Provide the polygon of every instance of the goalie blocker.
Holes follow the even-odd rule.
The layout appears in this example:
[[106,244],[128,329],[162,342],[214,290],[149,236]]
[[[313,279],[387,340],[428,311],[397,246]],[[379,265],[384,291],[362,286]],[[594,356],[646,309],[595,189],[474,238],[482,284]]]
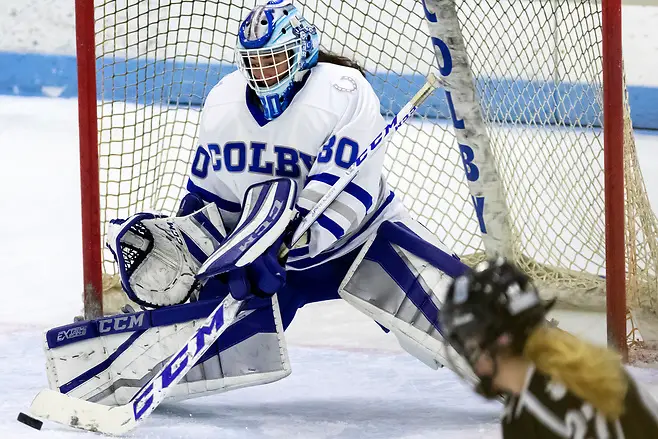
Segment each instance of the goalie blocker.
[[[252,298],[246,302],[247,315],[227,329],[169,395],[174,399],[186,399],[274,381],[287,376],[291,371],[283,332],[291,322],[297,310],[306,304],[341,297],[394,334],[404,349],[431,367],[437,368],[445,364],[465,375],[471,375],[470,369],[459,361],[446,363],[446,348],[438,321],[439,308],[451,277],[460,274],[466,268],[456,257],[446,252],[434,236],[409,217],[393,221],[384,221],[366,244],[348,254],[308,270],[287,272],[287,282],[279,292],[270,298]],[[136,313],[124,314],[55,328],[47,332],[44,339],[49,386],[53,390],[88,401],[109,405],[126,404],[194,331],[196,327],[219,303],[222,297]]]

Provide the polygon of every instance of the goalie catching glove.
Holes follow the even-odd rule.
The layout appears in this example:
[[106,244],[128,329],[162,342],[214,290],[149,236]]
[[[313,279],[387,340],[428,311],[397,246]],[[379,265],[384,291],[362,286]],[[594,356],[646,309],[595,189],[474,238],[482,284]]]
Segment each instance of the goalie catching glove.
[[[139,213],[125,220],[112,220],[108,236],[108,246],[112,252],[118,265],[122,285],[130,299],[141,305],[152,307],[168,306],[183,303],[208,280],[225,273],[231,293],[236,299],[243,300],[253,295],[266,296],[274,294],[285,284],[285,270],[278,261],[276,256],[283,240],[283,235],[295,212],[296,183],[289,179],[278,179],[251,186],[245,195],[241,217],[233,232],[227,236],[219,211],[213,202],[194,212],[182,217],[166,217],[152,213]],[[186,206],[186,199],[196,196],[188,194],[181,206]],[[202,203],[196,202],[190,204],[198,208]],[[184,214],[192,209],[182,209]]]
[[112,252],[117,263],[122,286],[130,299],[143,306],[156,307],[180,304],[188,300],[191,294],[200,288],[200,283],[195,276],[202,263],[218,248],[227,235],[216,205],[212,203],[191,214],[181,217],[167,217],[152,213],[139,213],[125,220],[112,220],[108,234],[108,246]]

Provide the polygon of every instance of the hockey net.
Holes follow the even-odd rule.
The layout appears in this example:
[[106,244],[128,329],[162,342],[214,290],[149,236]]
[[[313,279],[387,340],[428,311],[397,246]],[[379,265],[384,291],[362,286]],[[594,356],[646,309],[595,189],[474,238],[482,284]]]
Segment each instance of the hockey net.
[[[605,305],[605,246],[602,111],[602,62],[601,4],[593,1],[457,0],[455,6],[492,153],[487,159],[494,166],[500,178],[510,223],[509,252],[550,294],[558,294],[562,303],[580,308],[603,309]],[[183,194],[187,172],[193,155],[202,100],[222,76],[234,70],[233,49],[238,26],[254,3],[228,0],[161,0],[157,1],[95,0],[95,22],[102,235],[109,220],[151,208],[172,214]],[[485,247],[462,160],[465,153],[457,143],[445,94],[438,92],[388,148],[385,170],[389,183],[415,217],[471,265],[484,257]],[[437,71],[437,60],[427,26],[423,1],[410,0],[374,0],[351,2],[328,0],[296,0],[304,16],[319,28],[322,48],[354,59],[366,68],[386,115],[392,116],[413,94],[428,73]],[[654,323],[658,298],[656,220],[649,205],[636,154],[627,104],[625,114],[626,258],[627,304],[637,321]],[[103,253],[104,284],[107,290],[118,285],[110,252]],[[641,327],[643,338],[658,341],[658,333]],[[111,313],[117,307],[108,300],[104,310]]]

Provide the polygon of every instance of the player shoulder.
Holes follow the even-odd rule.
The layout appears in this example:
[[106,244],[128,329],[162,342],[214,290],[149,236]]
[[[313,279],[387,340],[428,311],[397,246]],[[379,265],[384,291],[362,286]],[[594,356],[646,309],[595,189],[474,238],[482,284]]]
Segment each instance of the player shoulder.
[[[318,80],[331,83],[331,85],[336,85],[335,89],[340,90],[341,86],[349,90],[354,89],[354,86],[364,86],[368,88],[371,88],[369,83],[359,70],[355,68],[337,64],[323,62],[314,67],[313,71]],[[349,88],[348,83],[353,86]]]
[[210,91],[205,101],[204,107],[208,108],[214,106],[219,105],[230,104],[236,102],[244,101],[245,97],[247,83],[242,74],[238,70],[224,76]]
[[328,63],[320,63],[313,68],[305,86],[306,91],[302,100],[306,105],[323,108],[329,112],[342,114],[351,107],[355,108],[365,100],[372,100],[378,104],[378,99],[372,87],[365,77],[357,69],[340,65]]

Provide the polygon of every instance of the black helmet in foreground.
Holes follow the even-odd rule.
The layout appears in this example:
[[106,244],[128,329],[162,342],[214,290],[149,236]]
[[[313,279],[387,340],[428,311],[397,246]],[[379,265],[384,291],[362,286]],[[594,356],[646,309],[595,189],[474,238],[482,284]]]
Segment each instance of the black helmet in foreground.
[[494,364],[492,374],[478,374],[476,365],[484,352],[491,358],[503,348],[511,355],[521,355],[528,336],[537,326],[544,323],[546,314],[555,301],[545,302],[541,300],[535,287],[530,278],[514,265],[501,257],[478,264],[475,268],[455,278],[449,287],[440,315],[444,336],[454,349],[467,360],[480,380],[478,391],[489,398],[497,395],[492,389],[492,380],[496,373]]

